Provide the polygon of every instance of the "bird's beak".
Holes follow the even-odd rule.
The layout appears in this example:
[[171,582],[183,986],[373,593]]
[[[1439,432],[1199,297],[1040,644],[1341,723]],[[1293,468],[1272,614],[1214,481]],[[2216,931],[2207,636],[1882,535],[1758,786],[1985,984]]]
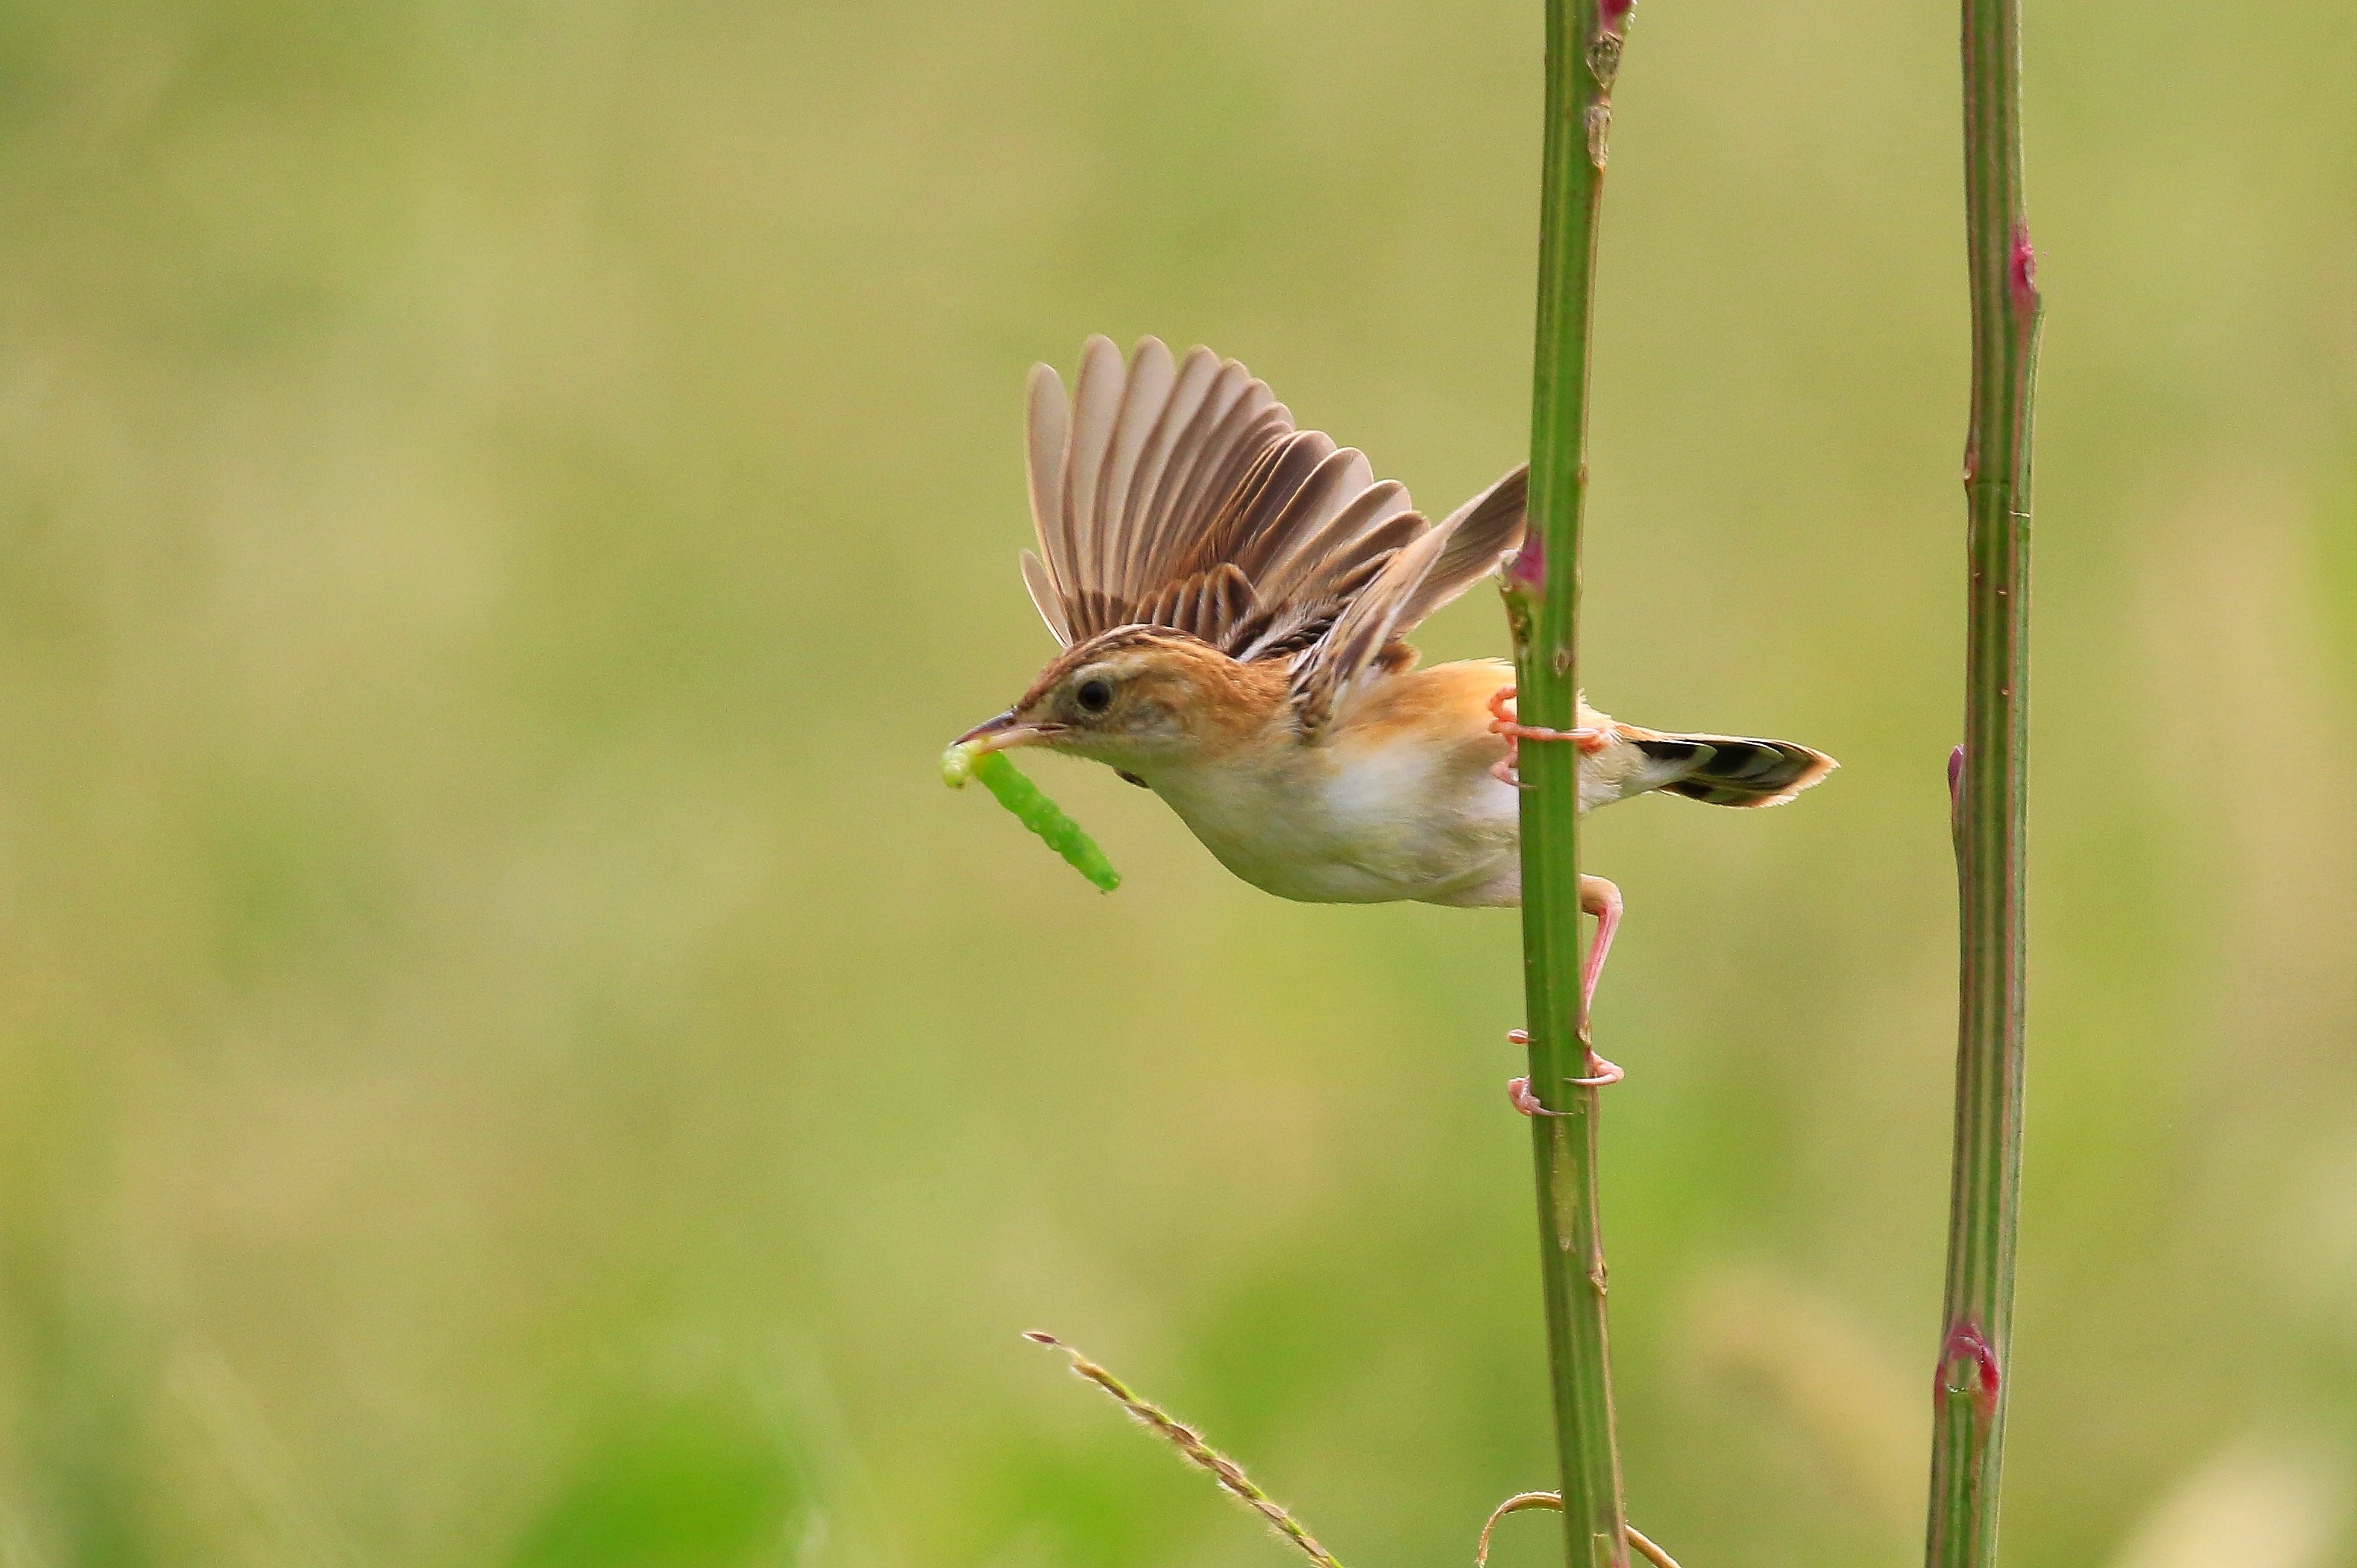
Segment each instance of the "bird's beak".
[[1010,709],[975,726],[958,738],[954,744],[977,754],[1024,746],[1042,744],[1063,733],[1068,726],[1052,724],[1028,724],[1018,722],[1015,709]]

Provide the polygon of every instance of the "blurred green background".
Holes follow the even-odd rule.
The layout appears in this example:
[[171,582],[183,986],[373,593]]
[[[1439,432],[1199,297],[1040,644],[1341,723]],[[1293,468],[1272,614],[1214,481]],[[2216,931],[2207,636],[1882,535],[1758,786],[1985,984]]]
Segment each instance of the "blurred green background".
[[[1514,460],[1524,439],[1535,218],[1539,6],[1204,1],[1183,5],[10,0],[0,36],[0,1568],[199,1563],[1100,1568],[1283,1563],[1285,1551],[1016,1333],[1052,1327],[1205,1425],[1359,1568],[1464,1563],[1489,1506],[1551,1477],[1526,1132],[1502,1101],[1520,998],[1510,913],[1284,906],[1227,877],[1154,800],[1077,763],[1035,768],[1129,877],[1101,898],[983,800],[935,781],[938,747],[1020,690],[1050,646],[1020,589],[1022,374],[1097,331],[1213,344],[1442,510]],[[1598,1032],[1631,1078],[1609,1095],[1606,1157],[1620,1401],[1635,1519],[1695,1568],[1903,1563],[1917,1547],[1944,1214],[1953,953],[1942,764],[1958,728],[1964,326],[1953,5],[1648,0],[1621,79],[1601,276],[1587,673],[1598,703],[1646,724],[1791,735],[1846,765],[1797,808],[1759,816],[1645,800],[1597,819],[1586,852],[1631,901]],[[2328,1568],[2357,1562],[2357,12],[2333,0],[2032,4],[2028,130],[2047,324],[2040,423],[2032,1081],[2006,1540],[2018,1568]],[[1434,657],[1501,649],[1495,600],[1476,593],[1429,628]],[[1509,1568],[1560,1560],[1550,1522],[1501,1530]]]

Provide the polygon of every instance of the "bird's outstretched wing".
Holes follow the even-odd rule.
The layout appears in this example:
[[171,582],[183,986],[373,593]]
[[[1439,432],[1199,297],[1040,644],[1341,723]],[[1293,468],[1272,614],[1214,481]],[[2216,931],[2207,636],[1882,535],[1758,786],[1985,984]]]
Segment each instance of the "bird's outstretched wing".
[[1126,366],[1114,343],[1100,335],[1087,340],[1071,399],[1052,368],[1035,365],[1029,385],[1027,469],[1039,553],[1023,553],[1025,584],[1051,630],[1067,647],[1120,625],[1148,624],[1180,629],[1240,660],[1290,656],[1304,728],[1317,729],[1347,706],[1356,682],[1393,640],[1488,572],[1522,535],[1524,475],[1519,467],[1436,528],[1415,510],[1404,485],[1374,478],[1365,456],[1316,431],[1297,431],[1287,410],[1241,364],[1198,346],[1178,360],[1157,338],[1143,338]]
[[1385,652],[1422,620],[1497,567],[1506,552],[1518,546],[1524,532],[1527,467],[1519,465],[1439,523],[1427,529],[1392,553],[1367,585],[1352,596],[1333,623],[1297,660],[1291,677],[1297,721],[1305,732],[1315,734],[1346,713]]

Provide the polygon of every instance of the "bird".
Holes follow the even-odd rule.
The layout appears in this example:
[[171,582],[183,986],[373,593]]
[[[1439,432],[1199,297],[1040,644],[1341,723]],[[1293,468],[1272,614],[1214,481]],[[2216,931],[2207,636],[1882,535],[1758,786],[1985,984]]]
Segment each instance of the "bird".
[[[1180,357],[1149,335],[1127,357],[1102,335],[1087,338],[1070,397],[1053,367],[1034,365],[1028,382],[1027,478],[1038,548],[1020,553],[1021,577],[1060,649],[1012,705],[959,737],[974,752],[1035,746],[1102,763],[1160,797],[1229,872],[1274,896],[1304,902],[1514,906],[1521,901],[1517,746],[1527,740],[1576,745],[1580,812],[1653,791],[1728,807],[1781,806],[1837,767],[1826,754],[1788,741],[1640,728],[1578,703],[1574,729],[1548,730],[1516,721],[1511,662],[1481,658],[1424,667],[1405,637],[1426,617],[1496,570],[1523,543],[1527,468],[1518,465],[1434,525],[1396,479],[1377,479],[1364,454],[1306,429],[1243,364],[1198,345]],[[1581,876],[1580,908],[1598,922],[1580,981],[1584,1018],[1623,911],[1619,890],[1602,877]]]

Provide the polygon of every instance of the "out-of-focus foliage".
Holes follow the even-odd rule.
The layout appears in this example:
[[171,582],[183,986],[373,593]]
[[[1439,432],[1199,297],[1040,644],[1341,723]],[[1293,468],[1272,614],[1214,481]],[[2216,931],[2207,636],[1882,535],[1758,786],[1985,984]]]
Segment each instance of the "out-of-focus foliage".
[[[1214,343],[1443,509],[1513,461],[1523,440],[1535,203],[1538,7],[1526,4],[874,5],[91,0],[0,5],[0,1563],[1124,1568],[1282,1562],[1253,1525],[1015,1336],[1052,1326],[1206,1426],[1353,1564],[1452,1563],[1496,1499],[1549,1477],[1526,1133],[1502,1100],[1519,987],[1511,914],[1283,906],[1228,878],[1150,797],[1075,763],[1039,770],[1130,876],[1104,899],[934,769],[941,745],[1019,692],[1049,646],[1019,587],[1021,375],[1095,330]],[[1598,1030],[1631,1079],[1609,1094],[1607,1168],[1621,1409],[1636,1519],[1689,1563],[1743,1568],[1889,1564],[1915,1551],[1944,1204],[1953,914],[1941,774],[1958,719],[1964,307],[1951,7],[1661,2],[1641,9],[1620,83],[1602,267],[1587,660],[1593,698],[1644,723],[1792,735],[1844,759],[1826,788],[1764,815],[1649,800],[1596,820],[1587,854],[1631,898]],[[2333,1],[2098,3],[2031,7],[2031,191],[2049,311],[2040,419],[2033,1070],[2007,1538],[2018,1568],[2206,1564],[2312,1568],[2355,1562],[2345,1494],[2357,1433],[2357,11]],[[1432,628],[1435,655],[1499,650],[1495,601],[1475,594]],[[1499,1561],[1548,1561],[1552,1526],[1517,1520]]]

